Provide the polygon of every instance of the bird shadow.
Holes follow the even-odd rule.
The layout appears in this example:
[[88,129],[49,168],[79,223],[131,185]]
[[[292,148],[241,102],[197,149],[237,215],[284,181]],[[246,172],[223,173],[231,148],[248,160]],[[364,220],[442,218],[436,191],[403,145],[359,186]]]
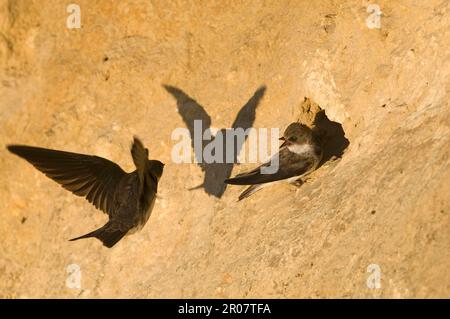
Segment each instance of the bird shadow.
[[332,159],[341,158],[345,150],[348,146],[350,144],[348,139],[345,137],[345,133],[340,123],[332,121],[328,118],[324,110],[320,110],[320,111],[316,113],[313,124],[318,131],[322,142],[323,156],[321,162],[319,166]]
[[[217,132],[215,136],[211,136],[211,140],[202,139],[201,147],[197,150],[194,146],[194,121],[201,121],[202,127],[201,135],[210,135],[211,122],[211,118],[203,106],[180,89],[176,87],[168,85],[162,85],[177,101],[177,109],[189,131],[191,138],[191,147],[193,148],[198,164],[204,172],[204,178],[203,183],[198,186],[190,189],[203,188],[207,194],[220,198],[223,194],[227,186],[223,181],[230,177],[234,166],[237,162],[237,158],[243,145],[247,139],[247,135],[242,139],[238,139],[234,134],[226,134],[228,129],[222,129]],[[262,85],[240,110],[230,128],[235,130],[239,128],[246,130],[252,127],[256,116],[256,109],[265,93],[266,87]],[[222,137],[222,151],[224,149],[222,161],[215,161],[211,163],[206,163],[203,159],[203,150],[211,143],[216,143],[215,138],[220,133]],[[226,154],[233,151],[233,158],[232,162],[226,160]],[[226,140],[232,137],[232,141]]]

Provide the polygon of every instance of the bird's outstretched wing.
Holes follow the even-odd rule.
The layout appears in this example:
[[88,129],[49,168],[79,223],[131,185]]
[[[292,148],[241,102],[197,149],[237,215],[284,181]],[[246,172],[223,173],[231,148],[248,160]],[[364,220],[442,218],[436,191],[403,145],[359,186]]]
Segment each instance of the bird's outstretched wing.
[[108,160],[101,157],[35,147],[19,145],[10,145],[6,148],[11,152],[25,159],[41,172],[61,185],[66,189],[79,196],[83,196],[98,209],[110,215],[112,209],[114,193],[119,182],[126,174],[118,165]]
[[270,165],[270,161],[249,172],[240,174],[233,178],[226,179],[224,183],[236,185],[252,185],[272,182],[296,176],[299,176],[309,171],[314,166],[313,160],[303,156],[290,152],[288,148],[284,146],[276,156],[279,156],[278,170],[272,174],[264,174],[260,171],[262,167],[267,167]]
[[144,181],[144,175],[147,168],[148,156],[148,151],[143,145],[141,141],[135,136],[133,142],[131,149],[131,153],[133,160],[134,163],[136,167],[139,178],[140,188],[138,189],[142,190]]

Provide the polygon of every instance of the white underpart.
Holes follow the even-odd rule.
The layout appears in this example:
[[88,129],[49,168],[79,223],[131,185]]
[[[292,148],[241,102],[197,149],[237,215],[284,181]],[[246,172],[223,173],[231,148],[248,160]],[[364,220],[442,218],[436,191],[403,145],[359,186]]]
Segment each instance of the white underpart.
[[292,144],[287,146],[289,150],[290,151],[297,154],[305,154],[313,152],[313,149],[311,145],[309,144]]
[[[314,149],[311,144],[292,144],[287,146],[289,150],[290,151],[297,154],[302,155],[310,154],[314,153]],[[299,178],[303,178],[309,175],[314,169],[315,168],[311,168],[311,169],[307,171],[300,175],[291,177],[284,180],[285,182],[292,183],[296,182]]]
[[303,173],[302,175],[294,176],[290,178],[285,179],[284,181],[290,183],[295,183],[298,179],[304,175]]
[[299,178],[306,177],[310,172],[308,171],[303,174],[296,176],[271,182],[259,184],[256,184],[260,186],[257,188],[264,188],[271,185],[279,183],[295,183]]

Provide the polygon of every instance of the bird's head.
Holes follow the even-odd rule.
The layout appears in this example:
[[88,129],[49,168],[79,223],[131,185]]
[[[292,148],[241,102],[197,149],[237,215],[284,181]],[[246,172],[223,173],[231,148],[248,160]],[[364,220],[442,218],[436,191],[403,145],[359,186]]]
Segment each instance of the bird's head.
[[310,143],[312,134],[310,128],[303,124],[295,122],[289,125],[284,132],[283,136],[279,139],[284,142],[280,146],[280,148],[286,146],[288,147],[294,145],[302,145],[308,143]]

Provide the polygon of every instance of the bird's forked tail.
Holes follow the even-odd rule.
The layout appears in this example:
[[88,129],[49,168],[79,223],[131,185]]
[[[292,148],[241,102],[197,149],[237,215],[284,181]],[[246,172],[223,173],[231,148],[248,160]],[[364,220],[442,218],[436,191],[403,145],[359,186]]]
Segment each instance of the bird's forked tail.
[[73,241],[86,238],[94,237],[102,241],[103,245],[109,248],[113,247],[113,246],[125,236],[128,230],[124,231],[116,228],[117,227],[110,227],[112,226],[110,222],[98,229],[85,235],[75,238],[69,240]]

